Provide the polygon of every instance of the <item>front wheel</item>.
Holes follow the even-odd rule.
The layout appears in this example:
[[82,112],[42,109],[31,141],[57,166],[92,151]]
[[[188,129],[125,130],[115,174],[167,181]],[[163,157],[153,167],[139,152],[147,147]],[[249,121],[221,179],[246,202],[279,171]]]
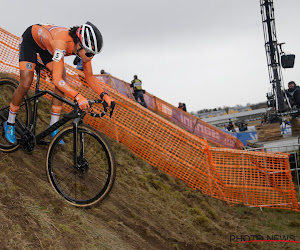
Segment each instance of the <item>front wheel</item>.
[[[48,179],[55,190],[68,202],[77,207],[86,207],[91,206],[103,200],[108,195],[112,188],[116,175],[116,166],[112,150],[105,137],[99,132],[85,125],[80,125],[78,129],[77,142],[77,152],[74,151],[74,145],[73,126],[70,126],[59,132],[54,138],[49,147],[46,164],[46,168]],[[74,154],[76,153],[77,167],[74,163]],[[63,145],[60,144],[63,140]]]

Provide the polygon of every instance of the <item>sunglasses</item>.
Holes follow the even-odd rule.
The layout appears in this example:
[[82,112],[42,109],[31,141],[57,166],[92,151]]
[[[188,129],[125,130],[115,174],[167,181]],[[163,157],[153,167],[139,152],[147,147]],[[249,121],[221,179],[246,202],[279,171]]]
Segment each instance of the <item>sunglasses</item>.
[[[91,52],[86,52],[85,55],[86,57],[90,57],[89,58],[94,56],[95,54]],[[82,45],[79,43],[80,47],[81,48],[77,50],[77,55],[78,53],[78,52],[82,50],[83,49],[84,49]]]
[[86,52],[85,55],[88,57],[92,57],[96,54],[90,52]]

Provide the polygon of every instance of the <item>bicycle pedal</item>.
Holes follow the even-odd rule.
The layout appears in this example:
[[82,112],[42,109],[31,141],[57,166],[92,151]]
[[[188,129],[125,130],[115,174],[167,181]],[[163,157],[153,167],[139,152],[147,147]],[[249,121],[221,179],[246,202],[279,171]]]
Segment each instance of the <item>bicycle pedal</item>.
[[49,146],[50,145],[50,141],[48,141],[42,140],[37,143],[37,144],[41,145],[45,145]]

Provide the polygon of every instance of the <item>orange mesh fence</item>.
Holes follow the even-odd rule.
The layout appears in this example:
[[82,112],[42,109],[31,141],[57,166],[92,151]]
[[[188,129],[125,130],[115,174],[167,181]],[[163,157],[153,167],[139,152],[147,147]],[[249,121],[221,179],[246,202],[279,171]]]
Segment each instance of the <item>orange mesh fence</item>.
[[[172,121],[177,125],[183,128],[189,132],[195,135],[205,139],[216,146],[220,146],[237,149],[242,149],[244,146],[242,142],[235,137],[203,121],[197,117],[193,116],[188,113],[181,110],[151,94],[147,92],[144,95],[145,101],[150,109]],[[135,100],[132,94],[132,89],[130,88],[130,84],[126,82],[109,75],[95,75],[99,80],[108,84],[114,89],[125,96],[133,100]]]
[[[189,186],[194,189],[200,190],[205,194],[212,196],[230,203],[243,203],[249,206],[279,208],[298,211],[298,203],[289,165],[288,154],[280,154],[244,151],[235,149],[211,147],[206,141],[178,126],[152,111],[143,107],[134,101],[129,86],[117,78],[106,75],[96,76],[103,82],[99,82],[104,90],[110,94],[116,101],[118,107],[112,120],[105,116],[99,120],[86,115],[85,122],[125,145],[142,158],[163,171],[183,181]],[[10,73],[18,78],[18,46],[19,38],[12,35],[0,28],[0,71]],[[70,66],[66,65],[68,83],[90,99],[99,97],[85,84],[83,73]],[[153,97],[152,109],[167,116],[169,111],[164,111],[163,104],[174,111],[174,107]],[[54,87],[49,76],[42,72],[41,88],[52,90]],[[197,123],[190,126],[195,128]],[[68,106],[63,108],[68,110]]]

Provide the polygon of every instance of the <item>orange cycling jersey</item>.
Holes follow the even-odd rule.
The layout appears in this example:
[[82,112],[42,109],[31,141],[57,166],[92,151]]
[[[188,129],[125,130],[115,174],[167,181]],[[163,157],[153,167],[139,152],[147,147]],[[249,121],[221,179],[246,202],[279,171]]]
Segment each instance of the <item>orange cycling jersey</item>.
[[[53,82],[57,88],[66,94],[74,98],[79,92],[75,90],[68,85],[66,83],[63,79],[64,65],[64,56],[73,55],[73,50],[75,45],[73,39],[69,34],[69,29],[62,27],[55,26],[51,25],[33,25],[31,30],[32,36],[36,44],[43,50],[47,50],[53,56],[51,64],[53,65],[52,68]],[[103,92],[103,90],[98,82],[97,78],[95,78],[93,74],[91,60],[83,64],[83,69],[85,76],[87,82],[94,91],[99,95]],[[20,62],[20,69],[24,69],[21,64],[24,62]]]

